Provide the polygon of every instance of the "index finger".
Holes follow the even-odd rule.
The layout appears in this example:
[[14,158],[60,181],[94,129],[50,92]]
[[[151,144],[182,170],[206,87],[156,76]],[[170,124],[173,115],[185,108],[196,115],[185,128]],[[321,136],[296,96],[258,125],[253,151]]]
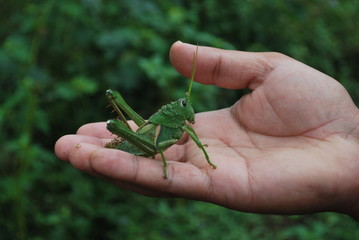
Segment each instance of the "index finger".
[[96,122],[94,123],[90,123],[83,125],[78,129],[76,134],[80,135],[93,136],[93,137],[109,139],[113,138],[113,134],[109,131],[107,130],[106,126],[106,122]]
[[[253,89],[261,84],[269,73],[273,70],[276,64],[274,55],[270,53],[260,53],[225,50],[209,47],[199,46],[196,72],[195,81],[205,84],[215,85],[221,87],[232,89],[239,89],[248,88]],[[177,41],[172,46],[170,52],[170,59],[172,64],[180,73],[189,78],[191,73],[192,59],[197,46]]]

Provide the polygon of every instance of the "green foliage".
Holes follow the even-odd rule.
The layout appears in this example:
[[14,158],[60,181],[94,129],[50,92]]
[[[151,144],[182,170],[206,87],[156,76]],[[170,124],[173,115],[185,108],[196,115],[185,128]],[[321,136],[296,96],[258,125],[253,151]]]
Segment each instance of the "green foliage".
[[[171,67],[168,58],[168,50],[172,43],[177,40],[228,49],[237,49],[251,51],[279,51],[314,67],[336,78],[346,86],[355,101],[359,100],[358,73],[359,53],[359,23],[357,19],[359,7],[357,0],[338,1],[318,0],[314,1],[218,0],[191,1],[187,0],[119,1],[112,0],[44,1],[5,0],[1,2],[0,55],[0,216],[0,239],[181,239],[188,237],[195,239],[356,239],[359,234],[356,223],[346,217],[331,213],[294,217],[257,215],[240,213],[207,204],[176,199],[153,199],[126,192],[94,178],[88,177],[56,159],[53,153],[53,145],[58,137],[73,132],[84,123],[105,120],[110,117],[103,94],[108,87],[119,90],[130,104],[146,118],[166,102],[182,97],[189,83]],[[229,106],[241,96],[242,91],[233,91],[195,84],[193,88],[192,101],[197,111],[205,111]]]

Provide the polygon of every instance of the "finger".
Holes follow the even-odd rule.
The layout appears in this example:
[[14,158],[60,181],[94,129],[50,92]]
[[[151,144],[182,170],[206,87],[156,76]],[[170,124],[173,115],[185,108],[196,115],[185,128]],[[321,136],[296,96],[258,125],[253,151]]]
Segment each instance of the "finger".
[[[273,70],[276,64],[275,60],[277,55],[269,53],[256,53],[237,51],[232,51],[200,46],[198,52],[198,57],[195,77],[195,81],[206,84],[210,84],[225,88],[236,89],[248,88],[253,89],[261,84],[269,73]],[[170,52],[170,59],[172,64],[180,73],[189,78],[191,73],[193,57],[196,47],[197,46],[178,41],[172,45]]]
[[70,153],[73,148],[77,148],[79,143],[88,143],[99,146],[103,146],[106,140],[103,140],[95,137],[80,135],[66,135],[62,137],[55,143],[55,146],[54,148],[56,156],[61,159],[68,162]]
[[89,123],[82,126],[78,129],[77,134],[80,135],[84,135],[91,136],[99,138],[108,138],[106,139],[113,138],[113,137],[112,133],[107,130],[106,125],[107,127],[106,122],[98,122],[94,123]]
[[134,192],[138,193],[151,197],[173,197],[174,195],[170,193],[166,193],[153,189],[129,182],[121,181],[114,179],[102,176],[100,177],[115,185],[123,189],[129,190]]
[[[112,149],[106,149],[94,144],[84,143],[79,143],[69,151],[69,162],[76,168],[95,176],[103,178],[120,187],[126,189],[150,196],[170,196],[170,195],[150,188],[147,186],[138,185],[136,181],[134,183],[133,179],[136,179],[137,171],[137,160],[133,160],[136,158],[142,158],[124,152]],[[144,158],[139,161],[148,160],[149,164],[144,163],[144,167],[147,169],[146,174],[157,174],[158,179],[163,179],[161,162]]]
[[[91,136],[74,134],[72,135],[66,135],[62,137],[56,142],[54,147],[55,153],[61,160],[68,161],[70,152],[74,148],[78,148],[81,143],[87,143],[96,145],[102,147],[110,140],[105,138],[100,138]],[[176,144],[167,149],[165,153],[166,158],[172,161],[178,161],[185,162],[185,153],[183,144],[186,142],[184,141],[180,144]],[[95,128],[97,125],[102,126],[98,122],[92,125],[94,125]],[[92,123],[85,127],[91,128]],[[160,155],[156,157],[160,160]]]
[[155,196],[170,197],[171,194],[161,192],[139,186],[130,182],[119,181],[108,176],[103,175],[98,173],[92,169],[90,162],[85,160],[87,158],[82,158],[83,154],[80,150],[87,150],[82,147],[85,145],[88,151],[92,152],[101,147],[103,143],[103,141],[97,138],[87,136],[75,135],[68,135],[61,138],[56,142],[55,147],[55,152],[58,157],[62,160],[69,161],[78,169],[86,172],[97,177],[101,177],[114,184],[122,188],[130,190],[149,196]]
[[208,188],[208,179],[202,171],[196,167],[190,164],[169,161],[167,169],[168,180],[163,178],[163,170],[162,161],[155,160],[136,156],[125,152],[112,149],[107,149],[93,144],[81,143],[76,148],[72,148],[69,156],[69,160],[73,166],[80,170],[93,174],[103,176],[119,186],[123,186],[132,190],[144,193],[149,193],[179,195],[196,199],[200,196],[206,197]]

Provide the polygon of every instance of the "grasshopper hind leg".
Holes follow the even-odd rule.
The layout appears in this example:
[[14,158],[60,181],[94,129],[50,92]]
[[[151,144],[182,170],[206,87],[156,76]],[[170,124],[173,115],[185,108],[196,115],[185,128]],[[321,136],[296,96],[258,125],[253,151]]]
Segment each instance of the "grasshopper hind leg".
[[108,144],[113,148],[114,148],[128,152],[136,155],[147,156],[153,156],[157,153],[155,147],[151,141],[145,137],[138,134],[127,128],[126,124],[119,120],[112,119],[107,121],[107,129],[114,134],[115,134],[122,139],[124,139],[123,141],[119,140],[113,140]]
[[109,89],[106,91],[106,95],[108,99],[108,100],[114,109],[118,114],[122,121],[126,124],[127,128],[132,130],[127,121],[122,111],[132,120],[133,120],[138,127],[139,127],[145,124],[147,122],[137,113],[127,104],[122,96],[119,92]]

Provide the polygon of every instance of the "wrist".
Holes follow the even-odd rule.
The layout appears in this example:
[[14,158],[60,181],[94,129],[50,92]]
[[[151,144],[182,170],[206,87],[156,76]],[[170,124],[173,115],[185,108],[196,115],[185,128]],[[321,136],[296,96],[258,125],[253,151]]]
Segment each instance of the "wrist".
[[[343,183],[343,188],[345,185],[347,190],[346,193],[347,198],[343,205],[340,209],[347,209],[342,212],[354,218],[357,221],[359,221],[359,140],[358,138],[355,142],[351,142],[352,146],[348,151],[342,155],[346,155],[349,160],[344,160],[343,158],[342,165],[346,167],[342,169],[346,172],[342,173],[347,175],[347,177]],[[358,136],[359,137],[359,134],[355,134]]]

